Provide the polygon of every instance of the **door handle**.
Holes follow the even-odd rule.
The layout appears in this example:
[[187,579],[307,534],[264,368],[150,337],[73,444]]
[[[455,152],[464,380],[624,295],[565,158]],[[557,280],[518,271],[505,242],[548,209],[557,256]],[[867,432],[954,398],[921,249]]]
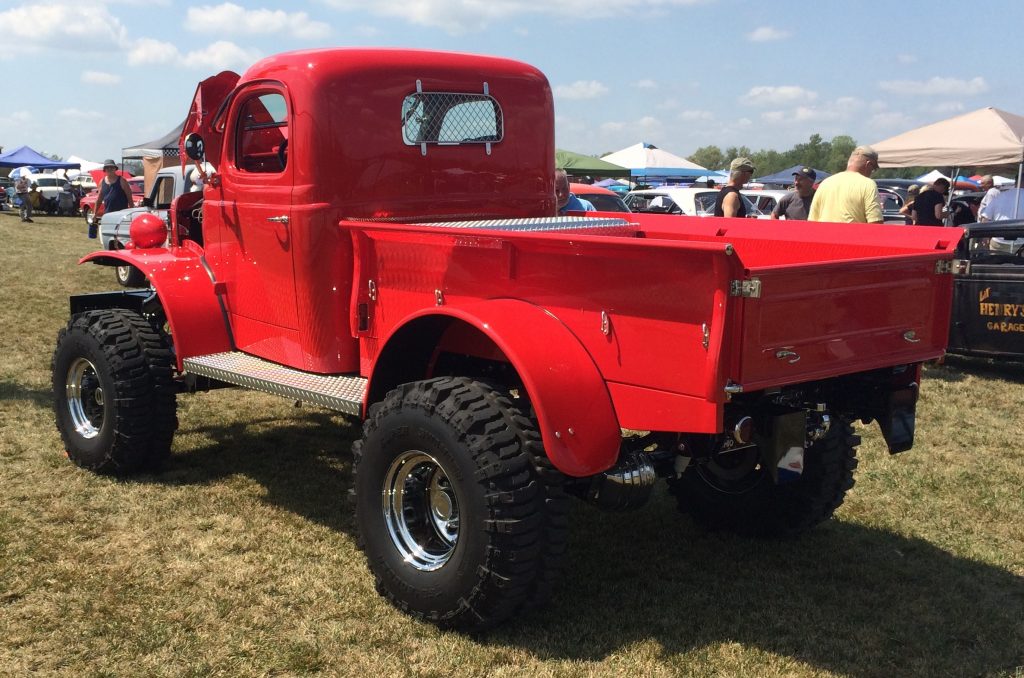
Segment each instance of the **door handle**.
[[286,214],[281,216],[277,216],[269,217],[268,216],[267,221],[287,225],[289,224],[289,218]]

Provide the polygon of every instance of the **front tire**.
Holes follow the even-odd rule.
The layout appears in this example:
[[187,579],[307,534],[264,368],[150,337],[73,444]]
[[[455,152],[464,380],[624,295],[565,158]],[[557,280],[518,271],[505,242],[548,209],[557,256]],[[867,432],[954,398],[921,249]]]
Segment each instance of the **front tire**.
[[535,426],[498,390],[470,379],[447,377],[401,385],[371,409],[361,440],[354,443],[356,520],[362,545],[379,592],[400,609],[416,617],[446,627],[473,630],[485,629],[544,601],[550,593],[566,544],[567,498],[562,489],[561,476],[547,464]]
[[741,450],[692,466],[679,477],[670,480],[670,490],[676,496],[679,509],[707,528],[728,530],[741,534],[757,536],[794,535],[808,530],[830,517],[843,502],[847,491],[854,486],[854,472],[857,466],[856,449],[860,441],[848,419],[837,418],[825,436],[811,445],[805,452],[803,473],[798,480],[775,485],[759,453],[752,447],[754,457],[745,456],[748,452]]
[[139,314],[128,310],[114,309],[90,311],[74,315],[59,334],[52,362],[52,380],[56,423],[69,458],[79,466],[100,473],[126,474],[143,469],[155,469],[169,454],[174,431],[177,427],[175,391],[173,381],[174,360],[166,336]]
[[115,276],[120,286],[131,288],[146,287],[148,283],[145,275],[137,268],[131,265],[126,264],[124,265],[119,265],[115,267]]

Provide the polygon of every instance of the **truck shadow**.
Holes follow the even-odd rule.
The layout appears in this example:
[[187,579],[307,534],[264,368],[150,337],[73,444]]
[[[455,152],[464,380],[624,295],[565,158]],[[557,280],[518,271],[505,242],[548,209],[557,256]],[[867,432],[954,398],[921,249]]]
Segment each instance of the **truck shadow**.
[[27,386],[20,382],[4,378],[0,380],[0,401],[26,400],[36,406],[46,409],[52,407],[53,401],[52,391],[48,389],[35,389]]
[[990,359],[949,355],[945,358],[943,366],[934,369],[928,373],[928,377],[943,379],[947,381],[961,381],[966,373],[980,377],[1005,380],[1017,383],[1024,383],[1024,362],[1000,361]]
[[773,541],[744,539],[726,534],[702,532],[665,498],[631,516],[602,514],[583,506],[574,513],[572,545],[561,590],[553,604],[528,620],[498,629],[485,643],[521,647],[544,659],[599,661],[655,643],[658,660],[670,664],[680,655],[705,656],[709,664],[721,645],[736,643],[831,672],[852,676],[961,675],[1012,674],[1024,661],[1024,579],[1010,572],[948,553],[928,542],[868,526],[834,520],[799,539]]
[[[958,675],[1012,674],[1024,661],[1024,577],[950,553],[926,541],[873,527],[834,519],[799,539],[775,541],[745,539],[722,533],[705,533],[675,510],[672,500],[659,488],[652,503],[633,513],[607,514],[582,504],[573,505],[570,547],[558,593],[548,606],[475,639],[483,648],[524,650],[541,661],[601,662],[631,652],[655,653],[654,662],[669,667],[685,656],[713,663],[720,646],[735,643],[790,661],[849,676]],[[351,484],[350,442],[359,430],[331,412],[307,411],[296,417],[181,430],[183,436],[198,435],[211,441],[176,452],[166,469],[146,482],[203,485],[241,472],[265,486],[264,500],[324,526],[349,534],[354,531],[347,494]]]

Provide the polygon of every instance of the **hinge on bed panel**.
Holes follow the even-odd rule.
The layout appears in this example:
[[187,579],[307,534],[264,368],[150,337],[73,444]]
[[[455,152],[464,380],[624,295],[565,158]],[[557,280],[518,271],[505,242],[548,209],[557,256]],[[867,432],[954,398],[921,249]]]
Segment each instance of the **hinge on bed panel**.
[[734,280],[730,281],[730,296],[753,298],[760,298],[761,294],[761,281],[757,278],[752,278],[748,280]]

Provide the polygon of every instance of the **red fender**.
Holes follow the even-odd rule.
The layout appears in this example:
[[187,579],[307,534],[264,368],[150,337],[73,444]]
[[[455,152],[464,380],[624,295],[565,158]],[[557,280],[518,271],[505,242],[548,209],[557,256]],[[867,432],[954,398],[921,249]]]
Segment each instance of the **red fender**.
[[79,263],[92,262],[104,265],[130,264],[144,273],[156,291],[169,323],[179,370],[184,358],[233,350],[230,330],[213,282],[202,260],[202,254],[198,247],[183,247],[97,251],[82,258]]
[[[592,358],[574,334],[557,318],[542,308],[519,300],[497,299],[461,305],[448,305],[419,312],[397,324],[388,340],[409,322],[427,315],[446,315],[463,321],[485,334],[499,348],[521,377],[534,409],[547,455],[556,468],[568,475],[578,477],[593,475],[612,467],[618,458],[621,441],[620,429],[607,386]],[[368,393],[372,390],[372,380],[378,369],[375,364]]]

